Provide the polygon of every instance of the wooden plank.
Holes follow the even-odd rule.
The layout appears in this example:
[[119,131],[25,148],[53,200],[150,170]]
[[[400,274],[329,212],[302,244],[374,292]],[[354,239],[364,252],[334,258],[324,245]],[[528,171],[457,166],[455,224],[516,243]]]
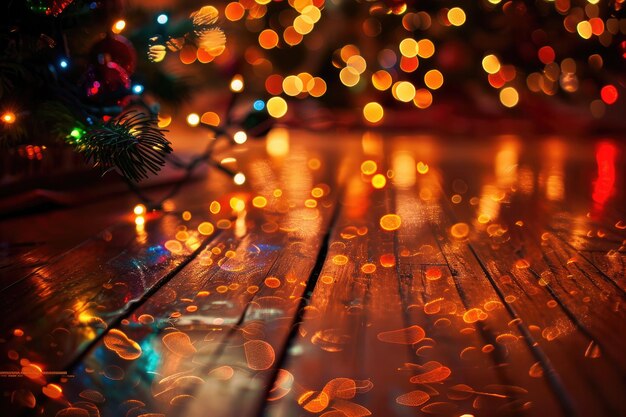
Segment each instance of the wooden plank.
[[[511,301],[507,305],[530,331],[538,345],[548,358],[553,369],[561,378],[565,387],[581,415],[619,415],[626,411],[620,394],[625,390],[623,369],[609,358],[601,355],[599,344],[577,322],[572,320],[559,304],[559,300],[551,288],[554,284],[545,281],[535,270],[550,270],[541,259],[529,259],[521,257],[514,249],[521,246],[518,227],[513,224],[505,224],[499,226],[510,229],[508,240],[494,239],[489,237],[486,228],[472,235],[472,248],[493,277],[502,277],[494,281],[502,294]],[[537,377],[544,372],[541,362],[537,362],[528,372]],[[527,262],[533,262],[532,267],[525,267]],[[495,243],[500,240],[504,243]]]
[[[541,209],[528,207],[531,202],[515,196],[510,210],[506,202],[498,209],[499,217],[484,225],[477,221],[478,214],[463,203],[452,206],[457,217],[465,220],[474,227],[470,235],[470,248],[487,274],[493,277],[492,282],[513,316],[520,320],[518,324],[536,343],[538,360],[528,372],[538,377],[538,370],[546,376],[546,366],[560,378],[558,384],[568,393],[577,413],[612,416],[625,412],[620,398],[624,385],[623,365],[613,357],[598,356],[600,344],[585,322],[580,320],[584,303],[563,302],[564,298],[578,297],[582,289],[593,285],[589,280],[586,284],[580,280],[575,281],[579,288],[573,289],[574,282],[568,276],[546,260],[545,249],[540,248],[537,241],[553,239],[555,244],[563,245],[562,241],[543,233],[540,218],[547,222],[552,220],[551,214],[540,215]],[[615,290],[609,282],[604,281],[599,285],[605,290]],[[540,360],[542,356],[549,362],[544,363]],[[591,272],[587,264],[585,272]],[[595,276],[594,283],[601,277]],[[500,191],[506,194],[506,189]]]
[[[2,344],[3,353],[0,366],[3,371],[18,371],[24,367],[19,362],[27,361],[52,372],[66,371],[70,366],[94,340],[98,340],[109,326],[130,310],[150,292],[168,279],[200,248],[206,238],[195,231],[197,220],[186,223],[177,215],[156,215],[147,221],[143,230],[138,230],[134,224],[127,223],[115,228],[109,229],[23,280],[16,283],[3,295],[7,302],[0,305],[0,310],[5,318],[2,333],[5,337]],[[31,389],[51,379],[58,379],[53,376],[31,380],[21,377],[18,384],[3,377],[0,382],[6,390]],[[187,229],[184,244],[175,239],[183,228]],[[171,241],[179,249],[174,249],[166,241]],[[14,308],[17,306],[28,306],[28,308]]]
[[[296,278],[289,275],[280,280],[276,278],[284,273],[306,272],[307,264],[312,268],[316,252],[305,246],[322,240],[329,213],[332,209],[332,195],[319,199],[319,209],[303,206],[310,199],[315,177],[305,169],[296,177],[285,169],[285,175],[290,175],[290,181],[283,181],[282,196],[270,197],[266,210],[251,209],[245,221],[248,234],[241,238],[231,240],[220,251],[210,246],[115,329],[108,332],[115,335],[119,331],[142,347],[143,355],[132,362],[125,361],[107,347],[106,338],[98,342],[77,368],[77,377],[64,387],[65,397],[76,403],[85,389],[96,389],[102,393],[111,381],[100,374],[113,364],[123,371],[124,379],[114,382],[116,388],[108,401],[119,405],[127,400],[142,401],[141,412],[166,412],[191,413],[198,403],[213,415],[219,414],[224,402],[236,392],[235,387],[243,381],[253,382],[267,356],[255,361],[249,358],[250,350],[260,346],[275,356],[272,340],[263,335],[257,319],[252,320],[261,310],[266,312],[268,321],[276,317],[271,304],[276,297],[258,294],[265,287],[299,286],[308,275]],[[206,402],[204,389],[208,386],[217,388],[210,395],[220,394],[225,401]],[[107,405],[100,410],[102,416],[118,416],[124,409]],[[48,402],[46,412],[52,414],[59,404]],[[294,258],[298,247],[303,257],[301,266]],[[226,365],[219,362],[222,357],[236,359]],[[298,296],[282,305],[298,304]],[[290,315],[283,318],[293,320],[294,308]],[[176,384],[192,383],[181,388]],[[266,392],[262,386],[257,395]],[[145,363],[158,358],[152,365]],[[95,374],[85,369],[99,370]],[[147,316],[151,323],[145,323]]]
[[[395,268],[394,233],[382,230],[378,220],[384,215],[391,212],[389,190],[372,191],[369,184],[363,184],[358,176],[348,181],[348,193],[343,201],[344,207],[332,235],[328,254],[310,302],[306,309],[297,336],[288,352],[285,370],[294,377],[290,389],[278,400],[272,391],[262,415],[276,416],[299,415],[308,412],[340,411],[349,416],[381,415],[396,416],[413,415],[415,408],[399,403],[424,401],[416,389],[404,368],[413,354],[410,346],[423,340],[422,329],[416,324],[407,322],[400,294],[400,285]],[[338,394],[335,386],[344,385]]]
[[[441,408],[457,415],[466,414],[497,415],[508,414],[528,400],[528,394],[520,392],[513,392],[503,395],[502,387],[513,384],[518,379],[511,375],[501,352],[495,348],[489,328],[482,328],[481,322],[467,323],[462,319],[473,306],[461,298],[451,271],[432,232],[430,224],[438,222],[441,210],[439,203],[423,201],[418,197],[419,191],[437,189],[431,175],[421,177],[416,185],[405,187],[396,186],[396,210],[402,219],[402,227],[398,230],[399,274],[401,278],[403,297],[411,322],[421,323],[431,342],[417,349],[416,362],[422,365],[435,361],[451,371],[451,376],[430,386],[440,394],[433,395],[433,400],[440,404]],[[489,302],[488,307],[503,308],[499,302]],[[472,391],[484,393],[477,396]]]

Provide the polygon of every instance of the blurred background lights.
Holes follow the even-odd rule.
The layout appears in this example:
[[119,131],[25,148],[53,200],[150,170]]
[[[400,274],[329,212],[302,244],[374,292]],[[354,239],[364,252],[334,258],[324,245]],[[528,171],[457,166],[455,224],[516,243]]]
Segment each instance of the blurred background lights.
[[254,109],[258,111],[262,111],[265,107],[265,103],[264,101],[259,99],[259,100],[254,101],[253,106]]
[[63,69],[64,69],[68,68],[69,64],[69,62],[65,59],[64,58],[59,61],[59,67]]
[[276,118],[280,118],[284,116],[287,112],[288,108],[287,102],[281,97],[276,96],[271,98],[267,102],[267,108],[268,112],[272,117]]
[[162,25],[166,24],[168,21],[169,20],[167,15],[163,13],[157,16],[157,22]]
[[200,122],[200,116],[196,113],[191,113],[189,114],[188,114],[186,119],[187,123],[191,126],[197,126]]
[[12,112],[8,111],[8,112],[3,113],[2,117],[2,121],[7,124],[11,124],[15,122],[16,120],[16,115]]
[[115,33],[118,34],[122,32],[125,28],[126,27],[126,23],[124,20],[120,19],[114,23],[111,30]]
[[506,87],[501,90],[499,95],[501,103],[505,106],[510,108],[516,106],[519,100],[519,96],[517,90],[512,87]]
[[241,185],[245,183],[246,179],[245,175],[243,173],[239,172],[240,173],[236,173],[233,178],[234,183],[238,185]]
[[447,16],[448,19],[450,23],[454,26],[460,26],[464,24],[466,20],[466,16],[464,10],[458,7],[453,7],[448,11]]
[[140,84],[135,84],[132,88],[133,93],[137,94],[141,94],[144,90],[144,86]]
[[366,120],[371,123],[376,123],[380,122],[383,118],[384,114],[384,109],[379,103],[375,102],[370,102],[365,105],[363,109],[363,115]]
[[237,131],[233,136],[233,140],[238,144],[242,144],[246,142],[247,140],[247,134],[243,131]]
[[236,92],[240,92],[244,89],[244,84],[243,79],[241,75],[235,75],[232,79],[230,85],[230,87],[231,91]]

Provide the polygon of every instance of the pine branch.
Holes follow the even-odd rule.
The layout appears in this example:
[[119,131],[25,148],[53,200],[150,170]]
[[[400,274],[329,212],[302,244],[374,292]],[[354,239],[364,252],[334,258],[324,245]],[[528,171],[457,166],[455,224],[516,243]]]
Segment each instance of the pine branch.
[[75,143],[79,151],[84,153],[88,161],[107,170],[116,170],[127,179],[137,181],[148,177],[148,173],[157,173],[165,163],[164,156],[172,152],[171,144],[164,136],[165,131],[156,127],[154,119],[145,114],[134,111],[127,111],[115,119],[89,127],[85,133],[76,138]]

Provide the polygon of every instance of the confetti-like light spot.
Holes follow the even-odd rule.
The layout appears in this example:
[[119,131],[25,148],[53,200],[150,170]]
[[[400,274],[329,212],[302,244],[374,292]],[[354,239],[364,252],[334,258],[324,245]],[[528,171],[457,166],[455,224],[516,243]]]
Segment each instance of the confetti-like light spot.
[[209,377],[222,381],[224,381],[228,380],[232,378],[234,374],[234,369],[230,366],[224,365],[226,366],[221,366],[212,370],[208,373]]
[[432,363],[435,365],[431,365],[433,368],[421,374],[411,377],[410,380],[411,383],[424,384],[440,382],[448,378],[452,374],[450,368],[441,365],[435,362]]
[[364,161],[361,165],[361,172],[366,175],[371,175],[375,173],[377,169],[377,163],[371,160],[366,160],[368,161]]
[[168,333],[163,336],[162,341],[166,348],[171,352],[179,356],[185,357],[189,357],[198,352],[191,342],[189,336],[185,333],[178,331]]
[[274,401],[278,400],[286,395],[291,391],[294,381],[294,376],[289,372],[283,369],[279,369],[278,373],[275,380],[272,388],[269,392],[267,397],[267,401]]
[[405,394],[401,395],[396,398],[396,402],[401,405],[416,407],[422,405],[430,399],[430,395],[423,391],[419,390],[415,390]]
[[248,367],[253,370],[265,370],[270,368],[274,364],[275,358],[275,353],[273,347],[267,342],[260,340],[252,340],[244,343],[244,351]]
[[381,174],[377,174],[372,177],[372,178],[371,182],[373,187],[377,189],[381,189],[385,187],[387,181],[385,176]]
[[442,272],[440,268],[438,267],[428,267],[425,272],[425,276],[428,280],[432,281],[440,279],[442,276]]
[[208,222],[203,222],[199,224],[198,228],[198,232],[203,235],[207,236],[213,234],[214,230],[214,227],[212,223]]
[[401,329],[378,333],[377,338],[380,341],[388,343],[398,344],[411,345],[420,341],[425,337],[425,332],[420,326],[414,325],[409,327]]
[[343,265],[347,264],[348,260],[349,260],[347,256],[343,255],[335,255],[332,259],[333,263],[337,265]]
[[392,253],[388,253],[381,255],[379,259],[382,267],[389,268],[395,266],[396,260],[395,262],[395,257]]
[[351,399],[355,397],[357,391],[357,387],[356,383],[353,379],[347,378],[334,378],[327,383],[322,390],[322,392],[326,393],[331,401],[336,398],[347,399]]
[[130,361],[139,358],[141,355],[141,347],[138,343],[131,339],[123,332],[117,329],[111,329],[104,337],[104,345],[109,349],[115,352],[119,357]]
[[261,196],[255,196],[252,201],[252,205],[257,208],[262,208],[266,207],[267,203],[267,199],[265,197]]
[[401,223],[401,217],[395,214],[386,214],[380,218],[380,225],[384,230],[391,231],[396,230],[400,227]]
[[329,398],[327,394],[323,392],[307,391],[300,396],[297,401],[305,410],[311,413],[319,413],[328,407],[329,402]]
[[469,323],[473,323],[487,319],[488,316],[482,309],[478,308],[473,308],[468,310],[464,313],[463,318],[464,322]]
[[375,272],[376,270],[376,265],[372,263],[366,263],[361,266],[361,271],[366,274],[370,274]]
[[42,388],[42,393],[46,396],[52,399],[56,399],[60,398],[63,394],[63,390],[60,386],[56,384],[52,383],[48,384]]
[[183,251],[183,247],[181,243],[179,241],[175,240],[167,240],[164,245],[167,250],[175,254],[181,253]]
[[469,226],[465,223],[456,223],[451,227],[450,232],[453,237],[458,239],[462,239],[466,238],[469,234]]
[[275,277],[268,277],[264,280],[265,286],[266,286],[270,288],[276,288],[280,287],[281,283],[280,279],[279,279]]

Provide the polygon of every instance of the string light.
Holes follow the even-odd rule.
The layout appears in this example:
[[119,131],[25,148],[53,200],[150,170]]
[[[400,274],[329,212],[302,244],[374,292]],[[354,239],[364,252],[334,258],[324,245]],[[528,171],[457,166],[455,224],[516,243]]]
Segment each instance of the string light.
[[239,172],[240,173],[235,174],[233,178],[234,183],[237,185],[241,185],[245,183],[246,179],[245,175],[243,173]]
[[230,88],[232,92],[236,92],[237,93],[243,91],[244,85],[243,79],[241,75],[235,75],[232,79],[230,84]]
[[238,144],[242,144],[246,142],[247,140],[247,136],[245,132],[243,131],[237,131],[233,136],[233,140]]
[[7,124],[12,124],[16,121],[16,117],[15,113],[8,111],[9,112],[5,112],[2,116],[2,121]]
[[122,32],[125,28],[126,27],[126,23],[125,21],[120,19],[114,23],[111,30],[115,33],[118,34]]
[[198,126],[198,125],[200,122],[200,116],[196,113],[191,113],[187,116],[186,120],[188,124],[189,125],[193,127]]

